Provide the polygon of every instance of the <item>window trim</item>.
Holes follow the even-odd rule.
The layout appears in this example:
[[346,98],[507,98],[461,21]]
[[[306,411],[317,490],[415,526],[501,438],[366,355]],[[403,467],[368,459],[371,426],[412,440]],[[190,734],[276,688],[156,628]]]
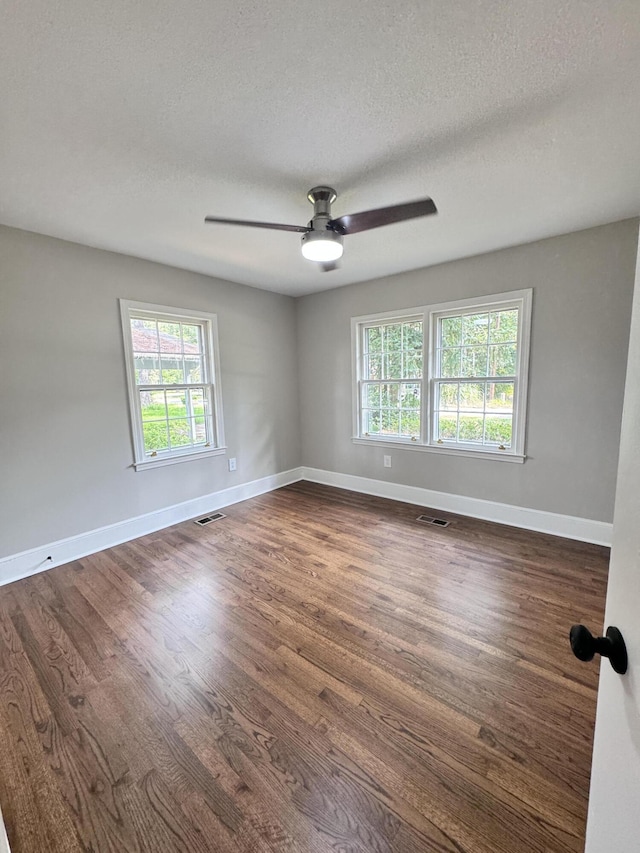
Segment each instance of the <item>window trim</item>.
[[[416,314],[404,313],[396,317],[390,318],[399,322],[420,322],[423,326],[423,376],[419,379],[404,377],[393,381],[419,384],[421,388],[421,405],[427,390],[427,386],[426,379],[424,375],[424,328],[425,316],[421,313]],[[364,352],[364,341],[367,328],[383,324],[377,319],[370,322],[363,322],[358,325],[358,343],[360,356],[358,362]],[[357,418],[356,431],[359,431],[362,420],[362,410],[363,386],[368,380],[358,378],[357,387],[358,398],[357,405],[358,409],[357,414]],[[405,437],[396,437],[389,436],[385,439],[393,443],[408,443]],[[421,423],[421,436],[420,441],[422,444],[422,432],[424,427]],[[363,438],[369,438],[366,436],[360,436]],[[413,442],[413,438],[408,440]]]
[[[532,288],[475,297],[435,304],[351,317],[352,395],[352,443],[357,444],[407,449],[450,455],[522,463],[526,458],[525,450],[528,389],[528,375],[530,347],[532,304]],[[489,449],[470,444],[436,444],[433,437],[435,366],[437,339],[437,323],[441,317],[467,313],[470,308],[489,310],[498,307],[518,307],[518,362],[514,390],[514,406],[512,444],[508,450]],[[362,415],[360,366],[362,362],[364,329],[368,326],[384,323],[389,320],[419,319],[423,320],[423,399],[421,415],[421,435],[419,441],[391,437],[365,436],[361,434]]]
[[[218,337],[217,315],[208,312],[142,302],[120,299],[120,305],[129,405],[129,414],[134,456],[133,467],[137,471],[225,454],[226,450],[222,412],[222,399]],[[207,381],[199,384],[209,386],[211,390],[212,407],[211,420],[215,445],[209,448],[188,448],[176,450],[151,458],[145,453],[138,387],[136,383],[130,320],[139,314],[157,318],[162,317],[170,321],[190,322],[202,325],[205,338]]]

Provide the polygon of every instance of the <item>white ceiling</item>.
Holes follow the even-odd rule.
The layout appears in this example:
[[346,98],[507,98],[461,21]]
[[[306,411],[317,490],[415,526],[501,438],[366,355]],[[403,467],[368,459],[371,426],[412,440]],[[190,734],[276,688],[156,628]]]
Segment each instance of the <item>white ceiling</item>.
[[[633,0],[372,0],[305,2],[298,0],[109,0],[6,0],[0,36],[0,223],[149,259],[288,294],[299,295],[635,216],[640,212],[640,2]],[[440,215],[347,237],[342,268],[326,274],[301,257],[298,234],[203,224],[205,214],[303,224],[311,217],[307,189],[327,182],[339,191],[334,216],[431,195]]]

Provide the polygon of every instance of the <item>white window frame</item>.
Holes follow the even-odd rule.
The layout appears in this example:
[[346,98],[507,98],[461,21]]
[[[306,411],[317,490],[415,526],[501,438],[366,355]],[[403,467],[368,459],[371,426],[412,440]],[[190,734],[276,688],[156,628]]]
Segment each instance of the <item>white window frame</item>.
[[[222,412],[222,400],[218,338],[217,315],[208,312],[187,310],[168,306],[119,299],[120,306],[129,399],[130,417],[134,456],[133,467],[137,470],[146,470],[157,467],[219,455],[226,453]],[[208,390],[208,398],[210,402],[210,411],[205,415],[210,442],[208,447],[188,447],[156,452],[153,456],[145,452],[139,389],[136,382],[131,329],[131,320],[136,318],[197,324],[203,327],[205,374],[203,381],[193,387],[205,386]]]
[[[521,463],[525,461],[526,415],[532,304],[532,288],[442,303],[351,318],[353,404],[353,424],[352,443],[393,447],[451,455]],[[503,450],[470,444],[438,444],[434,437],[434,405],[436,374],[437,325],[440,318],[465,314],[477,309],[479,313],[494,310],[506,310],[514,307],[518,308],[518,342],[517,371],[514,381],[514,395],[512,441],[511,446]],[[361,430],[362,418],[361,406],[363,377],[362,373],[364,330],[368,327],[390,321],[416,320],[423,319],[423,363],[421,425],[421,436],[413,440],[402,437],[364,435]]]
[[[388,378],[387,383],[401,383],[420,385],[421,411],[423,407],[423,402],[427,387],[424,372],[424,354],[423,356],[423,376],[419,378],[405,377]],[[385,320],[377,319],[360,323],[358,330],[358,342],[359,352],[364,354],[364,342],[366,334],[368,328],[384,325]],[[364,386],[371,384],[385,384],[385,380],[369,380],[359,377],[358,382],[358,430],[362,426],[362,402]],[[400,316],[393,316],[389,318],[393,323],[409,323],[420,322],[423,326],[423,341],[424,339],[424,318],[422,314],[411,315],[403,312]],[[406,436],[385,436],[384,440],[393,443],[405,443],[409,440],[415,440]],[[368,434],[363,434],[363,437],[368,438]],[[377,440],[376,436],[372,437]]]

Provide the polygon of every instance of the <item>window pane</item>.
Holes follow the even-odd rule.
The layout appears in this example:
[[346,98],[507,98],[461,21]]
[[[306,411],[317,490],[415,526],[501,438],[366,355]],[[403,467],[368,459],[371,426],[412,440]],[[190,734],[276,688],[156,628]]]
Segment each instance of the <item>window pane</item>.
[[400,387],[400,404],[403,409],[410,408],[419,408],[421,395],[421,387],[419,384],[409,383],[402,383]]
[[202,342],[202,326],[183,324],[182,327],[183,349],[185,353],[203,353]]
[[367,408],[376,408],[380,406],[381,394],[381,386],[377,384],[367,384],[363,386],[363,406]]
[[134,355],[135,379],[137,385],[147,385],[160,384],[160,368],[158,355],[154,353],[135,352]]
[[130,319],[130,324],[132,340],[133,350],[140,352],[152,352],[159,353],[160,350],[158,338],[157,324],[155,320],[134,319]]
[[499,445],[501,444],[507,447],[511,445],[512,433],[512,416],[508,415],[500,415],[488,414],[486,418],[485,431],[485,442]]
[[490,343],[514,342],[517,341],[518,318],[518,309],[511,309],[504,311],[492,312],[490,315]]
[[388,379],[398,379],[402,378],[402,351],[385,354],[383,358],[383,365],[384,373],[383,378]]
[[167,422],[163,421],[151,421],[143,423],[143,436],[145,453],[148,454],[154,451],[166,450],[169,448]]
[[444,440],[455,440],[457,436],[457,414],[447,414],[439,412],[436,419],[436,438]]
[[169,430],[170,442],[172,447],[177,447],[189,445],[192,443],[191,434],[191,428],[190,421],[186,419],[177,419],[169,420]]
[[184,366],[186,377],[186,383],[198,384],[204,382],[203,371],[203,357],[186,355],[184,361]]
[[166,394],[168,418],[186,417],[188,413],[187,410],[187,395],[185,390],[167,390]]
[[486,344],[488,340],[488,332],[489,316],[485,312],[484,314],[477,314],[467,315],[462,317],[462,343],[465,345],[475,345]]
[[487,410],[502,412],[513,412],[514,390],[514,382],[508,383],[487,383],[486,390],[486,404]]
[[399,384],[385,384],[381,386],[381,405],[384,407],[397,407],[399,400]]
[[509,344],[505,345],[497,345],[489,347],[489,358],[490,362],[489,367],[489,375],[496,376],[502,376],[515,375],[516,369],[516,355],[517,349],[516,344]]
[[381,426],[381,415],[380,410],[365,410],[363,413],[363,432],[372,435],[380,434]]
[[420,417],[420,412],[417,410],[402,410],[400,417],[400,431],[403,436],[412,436],[419,437],[421,428]]
[[194,440],[193,438],[194,444],[204,444],[207,442],[206,421],[204,417],[195,417],[193,420]]
[[374,352],[379,353],[382,349],[382,339],[381,326],[366,329],[365,334],[365,352]]
[[422,378],[423,365],[422,352],[421,350],[417,352],[408,351],[403,353],[403,357],[402,378]]
[[403,324],[403,348],[408,351],[422,351],[423,341],[423,324],[419,321],[408,323]]
[[382,378],[382,355],[378,354],[374,354],[364,358],[364,378],[374,380]]
[[482,442],[483,438],[483,415],[476,415],[461,413],[459,419],[458,440],[462,442]]
[[203,415],[205,411],[205,398],[203,389],[193,389],[188,392],[192,416]]
[[400,431],[400,415],[398,409],[394,410],[382,410],[382,433],[388,435],[399,435]]
[[440,375],[444,377],[456,377],[461,375],[461,350],[457,348],[455,349],[443,349],[440,354],[441,366]]
[[480,376],[487,376],[487,347],[462,347],[462,363],[460,375],[465,377]]
[[441,325],[441,346],[444,347],[460,346],[462,342],[461,337],[461,317],[453,317],[451,318],[445,318],[440,321]]
[[185,384],[184,374],[182,356],[171,356],[161,355],[161,375],[163,384]]
[[182,345],[180,329],[180,323],[176,323],[158,322],[158,329],[160,344],[160,351],[164,353],[182,353]]
[[402,324],[391,324],[383,327],[383,350],[389,352],[400,351],[402,344]]
[[442,383],[439,387],[439,408],[442,410],[458,410],[458,394],[459,385],[456,383]]
[[158,391],[140,391],[140,397],[142,420],[144,421],[161,419],[165,422],[167,415],[165,393],[162,389]]
[[464,383],[460,385],[459,395],[460,399],[460,410],[484,412],[485,394],[485,388],[484,383]]

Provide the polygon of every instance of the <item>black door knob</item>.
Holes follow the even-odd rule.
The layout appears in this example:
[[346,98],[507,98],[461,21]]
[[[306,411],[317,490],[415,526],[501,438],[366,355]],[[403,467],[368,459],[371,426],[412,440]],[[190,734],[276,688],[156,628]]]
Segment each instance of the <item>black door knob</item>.
[[575,656],[582,661],[591,661],[596,653],[603,657],[607,657],[615,671],[620,674],[627,673],[628,661],[626,646],[621,633],[615,626],[607,628],[605,637],[594,637],[585,626],[580,624],[572,626],[569,636],[572,650]]

